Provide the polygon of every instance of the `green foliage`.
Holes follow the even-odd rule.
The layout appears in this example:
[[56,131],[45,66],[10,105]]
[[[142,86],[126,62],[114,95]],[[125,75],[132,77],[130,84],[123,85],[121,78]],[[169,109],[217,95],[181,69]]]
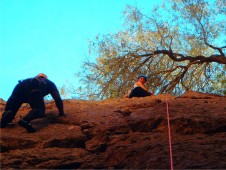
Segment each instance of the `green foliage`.
[[[223,46],[225,42],[223,38],[225,35],[225,20],[222,18],[225,17],[225,2],[214,0],[210,2],[206,0],[176,0],[172,1],[165,1],[160,6],[156,6],[152,8],[150,13],[144,15],[141,10],[135,7],[127,6],[124,12],[125,20],[124,29],[115,34],[98,35],[95,40],[90,41],[89,51],[91,56],[96,56],[96,62],[89,61],[84,62],[84,70],[79,75],[83,84],[80,88],[80,93],[88,99],[95,99],[116,98],[124,96],[133,85],[138,74],[142,73],[148,76],[147,86],[156,94],[161,93],[170,93],[178,96],[188,90],[208,92],[214,92],[220,94],[225,93],[225,71],[221,64],[225,62],[224,48],[216,48]],[[208,59],[215,56],[217,59],[213,61]],[[221,83],[214,83],[219,79]]]
[[222,71],[223,72],[218,73],[215,77],[215,79],[212,83],[212,86],[210,86],[210,90],[209,91],[213,93],[215,93],[221,95],[226,95],[226,65],[225,65]]

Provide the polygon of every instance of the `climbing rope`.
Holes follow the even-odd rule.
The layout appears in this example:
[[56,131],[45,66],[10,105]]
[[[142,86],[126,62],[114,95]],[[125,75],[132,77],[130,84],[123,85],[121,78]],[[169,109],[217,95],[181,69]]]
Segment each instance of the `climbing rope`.
[[173,170],[173,157],[172,154],[173,156],[172,151],[172,146],[171,137],[170,122],[169,110],[168,107],[169,109],[168,104],[167,93],[166,95],[166,109],[167,115],[168,129],[168,135],[169,141],[170,155],[170,164],[171,170]]

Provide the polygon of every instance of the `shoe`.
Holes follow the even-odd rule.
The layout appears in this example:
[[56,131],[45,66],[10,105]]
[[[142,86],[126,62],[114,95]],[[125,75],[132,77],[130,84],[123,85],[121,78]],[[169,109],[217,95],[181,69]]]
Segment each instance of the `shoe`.
[[32,125],[27,122],[28,121],[21,120],[17,123],[24,128],[30,133],[33,133],[37,131],[32,127]]

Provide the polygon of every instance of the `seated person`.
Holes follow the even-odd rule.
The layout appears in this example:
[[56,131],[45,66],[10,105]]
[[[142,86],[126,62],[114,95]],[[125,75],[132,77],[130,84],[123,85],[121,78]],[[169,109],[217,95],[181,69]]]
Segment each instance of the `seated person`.
[[152,93],[144,86],[145,82],[146,84],[147,78],[145,75],[142,74],[138,76],[137,81],[134,85],[133,89],[129,91],[130,92],[126,95],[125,96],[126,98],[139,97],[143,97],[152,95]]

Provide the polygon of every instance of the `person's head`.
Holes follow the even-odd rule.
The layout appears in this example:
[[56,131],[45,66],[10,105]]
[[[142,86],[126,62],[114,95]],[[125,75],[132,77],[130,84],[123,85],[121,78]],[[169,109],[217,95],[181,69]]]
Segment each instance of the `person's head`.
[[137,79],[137,83],[138,81],[141,82],[143,85],[147,80],[147,76],[143,74],[140,74]]
[[35,77],[40,77],[48,79],[47,78],[47,77],[44,73],[40,73]]

